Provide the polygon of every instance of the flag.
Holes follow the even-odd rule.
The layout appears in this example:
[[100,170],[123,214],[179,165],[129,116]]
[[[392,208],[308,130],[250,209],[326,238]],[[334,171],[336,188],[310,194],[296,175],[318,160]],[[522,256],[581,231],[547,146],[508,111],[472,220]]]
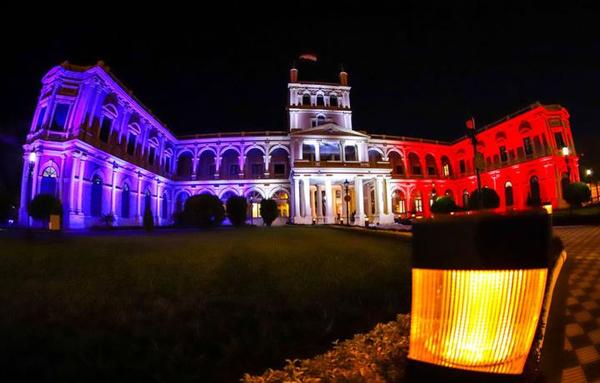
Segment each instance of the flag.
[[474,130],[475,128],[475,122],[474,117],[471,117],[470,119],[465,122],[467,129]]
[[305,60],[315,62],[317,62],[317,56],[314,54],[307,53],[305,54],[301,54],[299,57],[300,60]]

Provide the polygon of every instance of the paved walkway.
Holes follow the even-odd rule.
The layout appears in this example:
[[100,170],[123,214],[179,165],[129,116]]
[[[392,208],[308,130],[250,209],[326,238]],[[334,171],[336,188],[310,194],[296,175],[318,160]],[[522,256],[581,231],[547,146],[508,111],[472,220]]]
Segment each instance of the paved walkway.
[[553,230],[564,242],[568,255],[573,260],[569,280],[569,294],[567,300],[567,312],[564,366],[562,377],[562,383],[575,383],[600,382],[600,226],[588,227],[581,226],[577,227],[557,227]]

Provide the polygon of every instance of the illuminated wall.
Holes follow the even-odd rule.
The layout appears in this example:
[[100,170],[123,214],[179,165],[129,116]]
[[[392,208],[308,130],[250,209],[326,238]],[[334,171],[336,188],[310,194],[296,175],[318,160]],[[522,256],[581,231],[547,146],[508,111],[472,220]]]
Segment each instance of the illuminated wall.
[[[429,216],[430,201],[437,196],[450,193],[461,206],[464,192],[471,193],[475,188],[471,146],[465,138],[450,143],[402,137],[370,135],[353,130],[347,74],[341,75],[339,84],[299,82],[296,74],[288,86],[290,126],[281,131],[202,134],[178,138],[119,82],[103,63],[86,67],[64,63],[50,70],[42,80],[42,87],[24,150],[24,161],[27,165],[30,151],[38,154],[30,178],[28,165],[23,168],[20,222],[25,222],[27,201],[42,192],[52,191],[63,201],[65,226],[75,228],[97,224],[101,215],[114,214],[118,225],[139,225],[145,208],[150,207],[158,225],[171,224],[173,215],[189,195],[209,193],[222,197],[232,194],[269,198],[275,195],[289,195],[286,211],[300,223],[312,222],[311,216],[300,221],[298,211],[306,205],[297,203],[302,191],[294,192],[299,173],[306,179],[330,173],[334,184],[348,179],[365,189],[358,194],[353,190],[352,208],[364,205],[364,217],[383,224],[401,213]],[[477,136],[487,164],[482,176],[483,185],[498,190],[502,208],[525,209],[533,177],[537,180],[540,199],[561,207],[561,177],[570,173],[571,180],[578,180],[577,158],[570,130],[568,111],[561,107],[536,104],[480,131]],[[341,153],[331,161],[308,162],[303,156],[304,144],[330,149],[333,143]],[[376,214],[370,212],[373,190],[378,184],[383,195],[374,196],[382,211]],[[561,144],[572,149],[568,159],[570,171],[566,170],[566,159],[560,153]],[[505,185],[512,185],[512,205],[507,204]],[[376,177],[369,184],[366,177],[372,174]],[[506,157],[500,153],[501,147],[506,147]],[[354,199],[363,196],[362,204]],[[405,208],[399,212],[400,201]]]

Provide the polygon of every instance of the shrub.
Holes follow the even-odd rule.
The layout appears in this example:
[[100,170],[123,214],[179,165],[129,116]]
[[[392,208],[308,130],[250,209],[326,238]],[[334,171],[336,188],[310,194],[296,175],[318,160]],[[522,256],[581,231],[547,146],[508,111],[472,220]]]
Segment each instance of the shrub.
[[[495,190],[485,187],[481,189],[482,195],[482,209],[489,209],[498,208],[500,204],[500,200],[498,195]],[[479,192],[476,188],[469,197],[468,204],[469,210],[479,210]]]
[[260,214],[264,222],[267,226],[271,226],[272,222],[276,219],[279,213],[276,201],[272,199],[262,199],[260,206]]
[[42,220],[45,224],[49,222],[50,215],[62,215],[62,205],[59,199],[53,195],[49,194],[39,194],[30,202],[28,211],[30,216],[35,219]]
[[226,209],[227,215],[231,223],[235,226],[241,226],[245,224],[247,213],[247,207],[248,205],[245,197],[241,196],[232,196],[227,200],[226,205]]
[[147,231],[152,231],[154,228],[154,219],[151,208],[146,208],[144,212],[143,219],[143,228]]
[[115,219],[114,215],[109,213],[109,214],[102,215],[102,216],[100,219],[101,222],[108,228],[112,227],[115,221]]
[[451,197],[447,196],[443,196],[437,198],[434,202],[431,207],[431,212],[439,214],[448,214],[457,210],[457,205]]
[[225,212],[222,202],[216,196],[208,194],[201,194],[190,197],[186,200],[183,213],[181,216],[181,220],[184,225],[203,227],[216,226],[220,225],[224,218]]
[[563,197],[568,204],[572,207],[581,207],[582,204],[590,201],[591,197],[591,192],[589,188],[585,183],[580,182],[571,183],[565,187]]

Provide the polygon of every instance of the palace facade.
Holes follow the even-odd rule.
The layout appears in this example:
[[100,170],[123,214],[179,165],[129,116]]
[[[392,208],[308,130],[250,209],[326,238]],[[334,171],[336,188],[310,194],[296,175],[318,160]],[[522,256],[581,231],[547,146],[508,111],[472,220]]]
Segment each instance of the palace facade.
[[[82,228],[98,224],[102,215],[113,214],[118,226],[140,225],[145,210],[150,208],[157,225],[169,225],[190,195],[212,193],[224,201],[232,195],[243,195],[249,199],[249,221],[259,222],[259,203],[262,198],[274,198],[279,206],[281,222],[334,224],[353,216],[352,223],[362,226],[367,220],[381,224],[393,223],[395,217],[413,215],[429,217],[431,204],[438,196],[449,195],[462,207],[476,186],[473,146],[467,136],[448,142],[388,135],[375,135],[353,129],[348,74],[342,70],[337,83],[299,81],[298,69],[290,69],[288,106],[289,126],[285,131],[239,132],[176,136],[119,82],[103,63],[88,67],[76,66],[66,62],[49,70],[42,80],[42,89],[24,149],[20,215],[21,223],[27,219],[27,203],[38,193],[52,193],[61,199],[64,208],[63,225],[69,228]],[[482,184],[499,192],[502,209],[525,209],[530,199],[550,202],[556,208],[564,205],[561,188],[567,180],[579,181],[578,163],[566,109],[558,105],[544,105],[537,103],[477,130],[478,151],[484,156],[478,163]]]

